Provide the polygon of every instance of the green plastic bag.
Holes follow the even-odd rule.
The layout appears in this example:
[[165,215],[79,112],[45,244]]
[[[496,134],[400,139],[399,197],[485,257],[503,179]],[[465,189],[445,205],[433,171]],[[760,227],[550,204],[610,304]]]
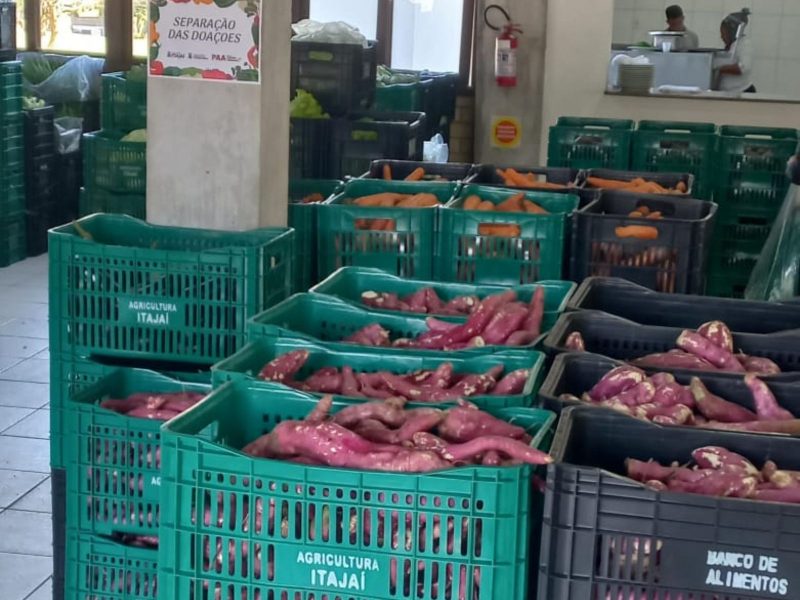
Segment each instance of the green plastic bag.
[[787,195],[747,286],[745,297],[750,300],[785,301],[796,299],[800,294],[800,146],[796,156],[790,160],[787,172],[791,182]]

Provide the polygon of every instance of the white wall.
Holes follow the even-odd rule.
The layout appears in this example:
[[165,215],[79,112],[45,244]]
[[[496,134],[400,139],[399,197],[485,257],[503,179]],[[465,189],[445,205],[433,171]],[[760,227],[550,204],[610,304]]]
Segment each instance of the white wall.
[[463,0],[436,0],[427,6],[413,3],[409,0],[394,0],[392,52],[392,67],[404,69],[443,71],[458,71],[459,64],[463,9]]
[[760,92],[800,99],[800,0],[616,0],[613,24],[613,41],[617,43],[650,41],[648,31],[665,27],[665,7],[677,3],[682,6],[686,15],[687,27],[699,34],[701,47],[722,48],[719,29],[721,21],[726,15],[748,7],[753,12],[748,30],[752,42],[754,57],[753,80]]
[[721,124],[800,127],[800,103],[760,103],[749,101],[723,101],[700,99],[676,99],[642,98],[604,95],[608,56],[605,50],[611,45],[614,8],[614,0],[550,0],[547,15],[547,28],[548,42],[546,51],[542,121],[542,156],[546,156],[547,130],[561,115],[592,116],[640,120],[647,119],[686,121],[706,121]]

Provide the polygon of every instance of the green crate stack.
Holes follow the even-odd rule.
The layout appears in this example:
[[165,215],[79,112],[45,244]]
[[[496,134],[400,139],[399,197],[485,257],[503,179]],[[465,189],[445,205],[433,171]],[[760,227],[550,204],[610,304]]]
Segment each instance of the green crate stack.
[[728,297],[742,297],[750,276],[784,200],[789,184],[785,172],[788,159],[794,154],[798,144],[798,131],[793,129],[723,126],[720,133],[714,181],[714,198],[719,207],[716,229],[710,257],[707,291],[709,295]]
[[710,200],[713,192],[714,167],[718,138],[716,125],[709,123],[654,121],[641,121],[633,135],[632,162],[632,171],[648,172],[691,173],[695,178],[693,197]]
[[145,130],[147,125],[147,94],[146,75],[140,66],[126,73],[111,73],[102,75],[101,131],[84,134],[82,141],[84,188],[81,193],[79,215],[84,216],[98,212],[125,214],[139,218],[146,219],[146,142],[123,141],[124,137],[132,131]]
[[[202,410],[188,411],[162,427],[162,476],[159,551],[159,596],[176,600],[200,599],[219,590],[223,597],[250,598],[341,597],[386,600],[402,597],[432,598],[457,597],[493,600],[526,597],[529,575],[533,571],[530,535],[535,524],[531,466],[497,467],[468,467],[426,474],[374,472],[309,466],[258,459],[239,450],[286,419],[303,419],[316,404],[318,399],[296,391],[262,388],[240,381],[219,386],[203,403]],[[527,408],[490,411],[499,417],[527,429],[535,447],[546,449],[554,415],[548,411]],[[432,523],[455,523],[455,551],[445,543],[438,544]],[[217,560],[202,560],[203,547],[209,547]],[[255,512],[263,506],[263,521],[245,517]],[[393,511],[398,518],[386,519],[385,536],[383,515]],[[335,401],[332,413],[346,405]],[[288,522],[291,534],[281,525]]]
[[25,258],[27,253],[24,181],[24,168],[25,164],[23,126],[21,62],[5,62],[0,64],[0,267],[7,266]]
[[572,117],[559,117],[556,126],[550,127],[548,150],[548,167],[568,167],[578,169],[603,168],[622,170],[627,170],[630,166],[634,121],[630,120]]
[[317,235],[319,199],[326,200],[342,186],[342,182],[338,180],[290,180],[289,193],[288,225],[295,230],[295,254],[293,284],[292,288],[293,292],[306,292],[319,281],[318,270],[318,239]]

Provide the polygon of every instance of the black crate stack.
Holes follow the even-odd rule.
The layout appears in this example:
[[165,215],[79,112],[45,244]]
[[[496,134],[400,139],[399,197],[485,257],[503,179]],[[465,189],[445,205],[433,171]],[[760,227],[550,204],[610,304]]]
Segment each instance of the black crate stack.
[[56,195],[58,179],[58,166],[56,150],[54,118],[55,110],[53,106],[40,107],[23,111],[25,158],[26,222],[28,256],[34,256],[47,252],[47,232],[49,228],[60,224],[59,204]]
[[21,62],[5,62],[0,64],[0,267],[8,266],[25,258],[27,254],[26,245],[25,194],[24,187],[24,158],[22,103],[22,85]]

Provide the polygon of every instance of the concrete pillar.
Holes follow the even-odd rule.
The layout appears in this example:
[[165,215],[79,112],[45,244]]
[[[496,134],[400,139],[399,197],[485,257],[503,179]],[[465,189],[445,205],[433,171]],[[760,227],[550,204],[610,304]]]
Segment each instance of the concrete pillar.
[[148,221],[158,224],[233,230],[244,230],[266,225],[285,226],[287,217],[291,3],[285,0],[262,0],[261,33],[261,84],[211,82],[180,78],[150,77],[148,84],[148,164],[147,203]]
[[[546,157],[540,157],[539,144],[541,132],[540,118],[542,107],[544,64],[546,42],[547,0],[479,0],[476,24],[476,54],[475,77],[476,100],[475,113],[475,160],[479,162],[513,166],[540,166]],[[521,25],[523,30],[518,55],[518,85],[514,88],[502,88],[496,85],[494,77],[494,63],[495,41],[498,33],[484,24],[483,13],[488,4],[499,4],[508,11],[513,21]],[[511,116],[522,122],[522,142],[519,148],[513,149],[492,148],[491,127],[495,116]],[[503,18],[500,12],[492,11],[489,16],[493,23],[499,25]]]

